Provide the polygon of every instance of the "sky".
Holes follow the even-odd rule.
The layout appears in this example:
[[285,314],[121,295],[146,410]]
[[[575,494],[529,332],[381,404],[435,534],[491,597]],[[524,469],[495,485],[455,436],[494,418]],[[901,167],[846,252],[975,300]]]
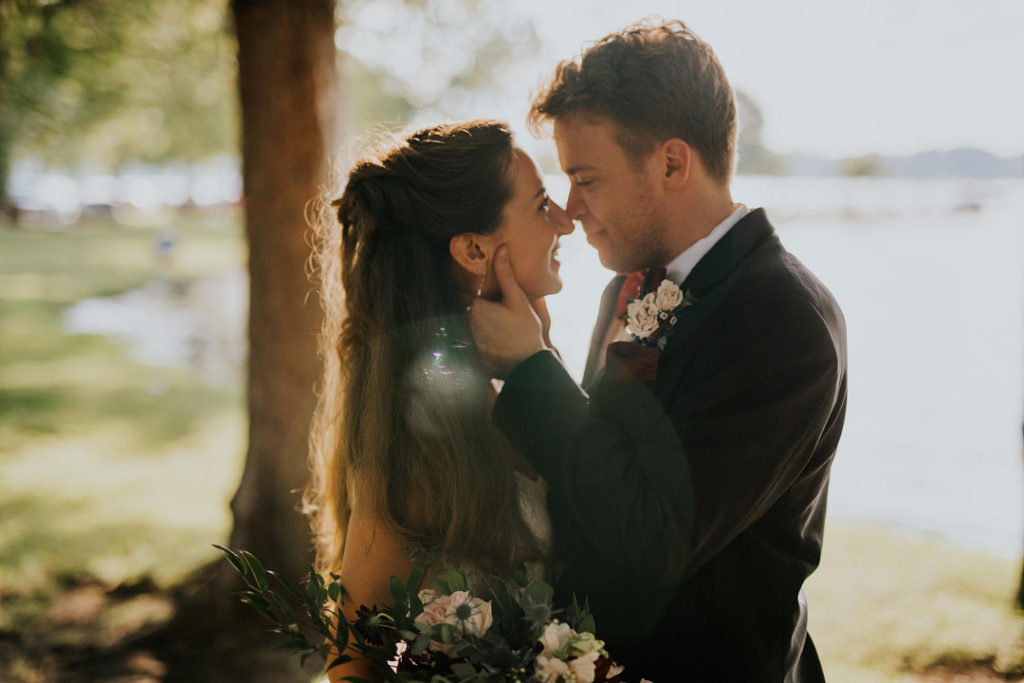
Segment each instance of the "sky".
[[[832,157],[868,154],[907,155],[930,150],[977,147],[1001,156],[1024,155],[1024,0],[1008,0],[723,0],[677,1],[653,0],[626,3],[619,0],[525,0],[504,11],[521,15],[525,10],[533,20],[542,45],[536,55],[517,64],[506,79],[505,102],[492,114],[507,118],[521,128],[531,91],[559,60],[577,54],[584,44],[649,14],[682,19],[715,49],[734,87],[751,94],[765,115],[764,142],[777,152],[800,152]],[[484,113],[467,106],[456,115]],[[471,40],[473,27],[467,25],[466,40]]]

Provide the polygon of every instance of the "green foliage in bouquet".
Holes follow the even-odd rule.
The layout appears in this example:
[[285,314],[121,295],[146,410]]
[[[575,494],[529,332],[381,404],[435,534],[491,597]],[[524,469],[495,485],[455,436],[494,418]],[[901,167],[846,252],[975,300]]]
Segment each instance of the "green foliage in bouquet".
[[[471,593],[464,572],[451,568],[443,578],[434,580],[435,588],[420,589],[426,575],[426,564],[418,564],[405,582],[391,576],[392,606],[359,606],[353,624],[339,610],[346,596],[338,576],[332,573],[328,579],[311,570],[304,588],[278,573],[267,570],[252,553],[216,546],[242,577],[248,589],[234,594],[272,623],[271,631],[283,639],[276,647],[299,654],[303,663],[314,654],[322,656],[328,669],[353,660],[353,652],[371,661],[383,680],[452,683],[519,681],[526,683],[556,683],[568,681],[619,682],[621,670],[609,657],[602,642],[594,637],[594,621],[586,606],[575,601],[565,610],[553,609],[553,588],[541,581],[528,581],[524,572],[502,589],[488,591],[486,600]],[[285,594],[301,604],[306,615],[300,620]],[[339,655],[328,662],[332,647]],[[347,677],[351,681],[366,681],[357,677]]]

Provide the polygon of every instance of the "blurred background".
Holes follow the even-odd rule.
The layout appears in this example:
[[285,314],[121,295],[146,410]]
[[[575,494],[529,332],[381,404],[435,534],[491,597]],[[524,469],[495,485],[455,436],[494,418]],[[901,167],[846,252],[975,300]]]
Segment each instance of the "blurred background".
[[[0,680],[224,680],[260,647],[231,635],[235,618],[221,599],[213,542],[258,549],[288,571],[308,564],[297,500],[315,369],[316,302],[303,268],[307,253],[306,204],[383,132],[447,119],[506,118],[542,170],[556,202],[568,194],[551,139],[534,139],[524,127],[531,94],[556,64],[607,33],[650,14],[682,19],[714,47],[738,94],[741,128],[734,200],[766,208],[785,244],[831,288],[848,318],[850,367],[849,414],[833,472],[824,559],[809,585],[810,625],[830,681],[1017,680],[1024,677],[1024,619],[1017,608],[1024,534],[1022,451],[1024,376],[1024,5],[1013,0],[847,2],[802,0],[673,2],[432,0],[131,0],[0,0]],[[552,338],[579,377],[599,294],[608,277],[578,231],[562,241],[564,291],[551,299]],[[253,680],[300,680],[305,675],[290,661],[285,669],[265,662]],[[217,613],[221,639],[195,640],[197,627]],[[199,655],[217,640],[217,663]]]

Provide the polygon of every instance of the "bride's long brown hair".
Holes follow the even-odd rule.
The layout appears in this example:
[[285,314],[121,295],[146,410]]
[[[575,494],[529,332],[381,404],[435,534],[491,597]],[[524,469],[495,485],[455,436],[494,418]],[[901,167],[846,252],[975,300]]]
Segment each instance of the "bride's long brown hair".
[[465,312],[466,300],[456,283],[448,245],[452,237],[465,232],[488,233],[500,226],[504,206],[512,195],[514,149],[511,131],[501,122],[476,121],[428,128],[356,164],[335,207],[338,220],[320,221],[316,253],[325,323],[319,344],[324,365],[311,439],[312,478],[306,501],[316,541],[318,569],[325,572],[339,571],[349,509],[348,482],[357,487],[360,505],[370,505],[379,518],[410,540],[410,545],[439,549],[448,562],[471,562],[490,574],[508,576],[519,561],[540,556],[539,545],[524,522],[508,445],[489,421],[489,379],[480,370]]

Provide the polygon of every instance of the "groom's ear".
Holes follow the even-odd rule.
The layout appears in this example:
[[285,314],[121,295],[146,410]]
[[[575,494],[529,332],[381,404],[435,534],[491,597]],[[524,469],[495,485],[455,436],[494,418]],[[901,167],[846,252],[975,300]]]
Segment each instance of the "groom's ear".
[[452,237],[449,243],[449,251],[452,259],[468,272],[476,274],[481,268],[486,272],[489,256],[489,249],[485,239],[480,235],[473,233],[464,233]]
[[665,141],[660,148],[660,158],[663,165],[665,187],[669,189],[677,190],[685,186],[689,178],[694,156],[692,148],[683,140],[676,138],[672,138]]

